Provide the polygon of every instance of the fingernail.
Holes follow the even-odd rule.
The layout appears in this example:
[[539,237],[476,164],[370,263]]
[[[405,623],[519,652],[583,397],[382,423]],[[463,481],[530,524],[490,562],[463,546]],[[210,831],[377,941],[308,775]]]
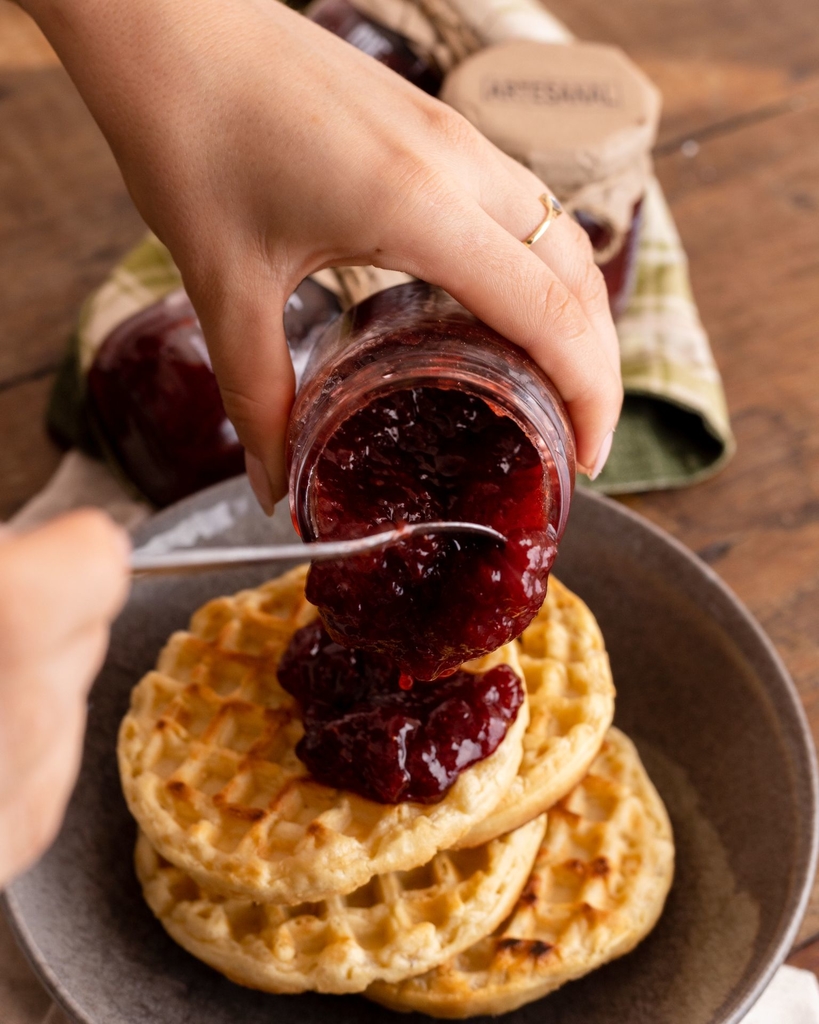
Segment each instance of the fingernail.
[[601,446],[589,477],[592,481],[598,478],[604,467],[608,459],[613,443],[614,432],[613,430],[608,433]]
[[252,488],[264,512],[269,516],[273,514],[275,506],[275,502],[270,482],[263,464],[261,460],[246,450],[245,455],[246,472]]

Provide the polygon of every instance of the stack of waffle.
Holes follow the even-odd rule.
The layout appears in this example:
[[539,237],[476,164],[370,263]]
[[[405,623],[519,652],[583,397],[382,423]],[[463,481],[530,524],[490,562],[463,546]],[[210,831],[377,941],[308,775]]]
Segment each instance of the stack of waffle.
[[303,730],[296,703],[278,684],[276,667],[294,632],[318,615],[304,597],[305,567],[260,587],[210,602],[194,614],[188,631],[172,635],[153,670],[136,685],[119,737],[120,772],[128,804],[140,826],[135,863],[147,902],[170,935],[184,948],[237,983],[276,993],[362,993],[394,1009],[454,1018],[512,1010],[632,949],[656,923],[671,884],[674,852],[668,816],[630,741],[612,725],[614,688],[600,631],[588,607],[553,578],[542,610],[518,640],[464,668],[478,672],[506,662],[523,678],[528,700],[493,755],[465,770],[439,803],[383,805],[312,780],[295,751]]

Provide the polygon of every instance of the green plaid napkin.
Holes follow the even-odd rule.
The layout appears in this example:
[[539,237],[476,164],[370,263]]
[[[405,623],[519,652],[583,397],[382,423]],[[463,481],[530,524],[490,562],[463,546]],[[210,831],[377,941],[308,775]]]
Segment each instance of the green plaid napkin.
[[708,477],[722,467],[736,450],[721,380],[691,293],[687,259],[658,181],[651,179],[644,203],[644,218],[637,258],[637,275],[633,296],[617,324],[624,386],[626,395],[609,460],[599,479],[589,486],[613,494],[683,486]]
[[[652,178],[645,198],[634,294],[618,325],[626,399],[609,461],[595,484],[581,483],[612,494],[684,486],[713,474],[732,456],[735,447],[721,381],[691,293],[686,256],[658,182]],[[101,343],[115,325],[182,284],[168,250],[150,234],[113,270],[103,286],[85,302],[76,334],[54,390],[49,415],[51,430],[63,441],[96,453],[105,450],[88,425],[84,405],[84,378]],[[571,38],[566,30],[534,0],[413,0],[424,10],[456,14],[484,44],[523,35],[557,41]],[[344,303],[404,278],[362,268],[321,273],[321,283],[334,287]]]

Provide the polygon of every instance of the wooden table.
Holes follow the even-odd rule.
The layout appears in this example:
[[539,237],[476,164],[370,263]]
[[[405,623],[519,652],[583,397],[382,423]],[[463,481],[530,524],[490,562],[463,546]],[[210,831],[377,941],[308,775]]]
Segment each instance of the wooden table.
[[[819,238],[819,46],[814,5],[795,0],[552,0],[551,7],[580,37],[620,44],[651,75],[665,95],[665,109],[656,166],[689,254],[695,291],[723,375],[739,448],[734,461],[714,480],[685,490],[628,498],[629,505],[665,528],[711,563],[763,624],[784,657],[804,701],[815,738],[819,738]],[[143,231],[104,141],[47,44],[20,10],[0,0],[0,475],[0,520],[11,513],[44,484],[60,458],[43,429],[43,413],[55,370],[82,300]],[[819,971],[819,890],[817,886],[790,962]]]

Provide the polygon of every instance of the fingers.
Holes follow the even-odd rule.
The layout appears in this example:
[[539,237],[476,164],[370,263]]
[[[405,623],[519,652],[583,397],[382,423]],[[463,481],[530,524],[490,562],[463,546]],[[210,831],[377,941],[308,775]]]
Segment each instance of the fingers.
[[126,534],[101,512],[86,510],[68,515],[22,536],[7,533],[0,537],[0,780],[0,886],[36,859],[57,831],[79,764],[87,689],[101,665],[107,644],[109,623],[121,607],[128,589],[130,544]]
[[564,215],[553,221],[548,231],[532,247],[532,251],[549,266],[578,300],[595,332],[616,376],[621,377],[620,347],[612,317],[608,293],[603,276],[593,259],[591,244],[586,234],[572,217]]
[[566,403],[575,430],[579,468],[591,474],[599,472],[607,454],[622,401],[619,348],[602,276],[594,264],[591,245],[584,231],[568,216],[559,217],[531,250],[521,243],[543,219],[545,211],[539,197],[547,190],[534,174],[493,146],[458,115],[441,109],[441,131],[447,143],[436,174],[430,177],[426,202],[416,203],[412,219],[399,220],[394,229],[395,248],[386,247],[380,265],[396,266],[443,287],[488,324],[525,349],[551,378]]
[[74,635],[95,624],[110,622],[122,608],[128,589],[130,543],[126,534],[99,510],[83,510],[68,514],[32,532],[0,538],[0,690],[9,673],[36,658],[47,657]]
[[582,467],[596,468],[598,458],[617,421],[623,394],[618,370],[581,302],[547,264],[477,205],[466,198],[458,204],[445,204],[446,216],[408,240],[409,254],[420,276],[444,288],[481,319],[529,353],[553,381],[566,404],[576,435],[578,461]]
[[[547,264],[578,299],[616,371],[620,376],[620,356],[618,339],[611,314],[607,290],[602,275],[594,263],[593,250],[587,234],[571,216],[565,215],[557,218],[531,249]],[[543,218],[545,210],[539,198],[548,189],[535,175],[516,161],[502,153],[497,153],[499,165],[493,177],[494,186],[484,190],[480,206],[516,238],[526,238]]]
[[283,313],[286,295],[266,277],[262,280],[225,282],[227,300],[197,288],[190,293],[201,322],[226,411],[245,447],[248,476],[257,498],[267,514],[272,514],[275,504],[287,491],[285,444],[288,422],[295,391],[295,380],[283,325]]
[[78,772],[85,721],[85,708],[82,702],[76,701],[74,706],[62,715],[59,729],[55,732],[53,742],[26,776],[17,776],[13,787],[4,799],[0,798],[0,890],[16,875],[29,867],[53,840],[57,833]]
[[73,720],[85,706],[87,686],[100,669],[106,651],[109,633],[107,625],[96,623],[79,632],[48,656],[43,657],[36,651],[31,652],[31,661],[15,672],[13,684],[4,686],[1,701],[3,713],[0,719],[0,747],[3,763],[0,773],[0,806],[26,786],[28,777],[62,740],[67,722]]

